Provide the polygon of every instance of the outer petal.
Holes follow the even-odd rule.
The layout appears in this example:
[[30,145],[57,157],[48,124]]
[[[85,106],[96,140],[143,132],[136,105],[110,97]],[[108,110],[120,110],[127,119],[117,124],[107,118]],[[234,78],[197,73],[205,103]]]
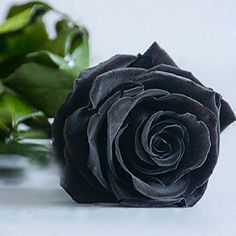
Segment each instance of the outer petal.
[[221,101],[220,116],[220,130],[221,132],[226,128],[232,123],[236,120],[236,119],[235,115],[233,111],[229,105],[225,100],[223,100]]
[[67,117],[73,113],[76,109],[80,108],[89,104],[89,92],[95,77],[102,73],[104,73],[113,69],[122,68],[126,67],[136,59],[136,56],[126,55],[117,55],[102,63],[92,68],[83,71],[75,82],[74,87],[74,91],[69,94],[65,102],[58,110],[55,116],[54,121],[52,128],[53,144],[55,155],[59,162],[64,166],[64,139],[63,134],[64,124]]
[[87,166],[89,149],[88,144],[87,136],[86,134],[88,122],[92,112],[87,110],[86,108],[82,108],[79,110],[75,111],[72,115],[68,117],[66,121],[64,130],[65,144],[65,148],[67,151],[68,156],[65,156],[65,163],[70,162],[74,169],[80,172],[83,177],[85,178],[88,183],[96,189],[102,190],[106,191],[104,187],[100,183],[94,176],[93,174]]
[[101,75],[97,77],[96,78],[93,83],[89,94],[90,99],[93,108],[96,108],[99,102],[100,102],[104,99],[115,89],[124,83],[133,82],[137,76],[144,72],[144,70],[143,69],[127,68],[122,68],[124,69],[120,69],[112,70]]
[[[216,103],[222,103],[218,105],[218,109],[220,109],[220,113],[219,111],[220,117],[220,128],[221,132],[228,126],[233,122],[236,120],[235,114],[234,113],[228,103],[224,100],[218,95],[216,95]],[[161,71],[170,73],[183,77],[187,78],[191,80],[195,83],[204,87],[206,87],[190,72],[186,71],[174,66],[162,64],[154,67],[149,70],[149,72],[154,71]]]
[[[113,194],[108,192],[97,189],[90,185],[80,172],[73,167],[75,166],[68,161],[65,166],[64,171],[64,175],[62,179],[61,180],[61,185],[68,193],[72,198],[74,200],[79,203],[89,203],[106,202],[110,202],[114,203],[118,201],[117,200]],[[69,155],[66,151],[65,155],[69,161],[70,158],[68,155]]]
[[201,198],[206,190],[208,182],[208,181],[206,182],[201,186],[195,189],[195,191],[190,194],[186,194],[184,198],[185,205],[186,207],[190,207],[196,204]]
[[109,188],[104,176],[102,169],[107,168],[106,151],[106,115],[107,111],[114,102],[121,97],[121,91],[119,91],[112,95],[109,99],[106,100],[106,101],[100,108],[97,113],[96,113],[90,117],[87,128],[87,136],[89,147],[89,151],[87,155],[88,161],[88,167],[92,172],[97,179],[105,188]]
[[174,62],[164,49],[162,49],[155,41],[146,52],[142,55],[138,55],[138,57],[134,62],[129,65],[129,67],[133,67],[140,68],[148,69],[160,64],[166,64],[174,66],[176,66],[175,62]]
[[167,72],[171,74],[177,75],[191,80],[197,84],[203,86],[204,86],[191,72],[184,70],[178,67],[165,64],[161,64],[154,67],[153,67],[146,72],[148,73],[154,71],[158,71]]
[[138,78],[136,82],[142,83],[145,87],[146,89],[153,88],[157,88],[165,90],[171,93],[176,93],[185,95],[199,102],[214,112],[216,116],[218,116],[219,110],[217,106],[216,107],[215,96],[216,93],[211,90],[199,85],[184,77],[177,75],[165,72],[159,71],[151,71],[153,72],[146,73]]
[[86,69],[81,72],[79,77],[75,82],[75,88],[79,87],[81,82],[81,80],[90,80],[86,83],[89,83],[90,87],[94,79],[99,75],[109,71],[112,70],[120,68],[125,68],[131,63],[136,60],[137,57],[136,56],[128,55],[117,55],[112,57],[106,61],[99,64],[93,67]]

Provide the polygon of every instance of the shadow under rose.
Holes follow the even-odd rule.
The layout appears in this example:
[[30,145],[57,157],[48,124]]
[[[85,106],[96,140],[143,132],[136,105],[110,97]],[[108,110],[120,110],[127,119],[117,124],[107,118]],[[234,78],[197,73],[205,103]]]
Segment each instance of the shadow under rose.
[[56,206],[61,207],[59,206],[76,207],[111,207],[122,208],[122,206],[118,204],[106,203],[83,204],[79,204],[74,202],[64,190],[60,189],[39,188],[35,189],[29,188],[11,188],[7,187],[5,188],[1,188],[0,195],[0,206],[27,206],[36,207],[41,206],[45,207]]

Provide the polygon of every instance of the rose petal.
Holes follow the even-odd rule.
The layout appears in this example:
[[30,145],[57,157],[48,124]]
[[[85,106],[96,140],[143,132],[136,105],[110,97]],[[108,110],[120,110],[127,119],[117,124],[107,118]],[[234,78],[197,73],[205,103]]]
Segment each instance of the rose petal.
[[172,200],[172,199],[182,195],[185,192],[188,187],[190,183],[190,176],[184,176],[183,178],[176,182],[172,185],[168,186],[164,186],[161,184],[157,182],[147,183],[142,180],[138,178],[131,172],[129,170],[126,166],[122,158],[122,153],[120,152],[119,145],[119,140],[121,135],[125,128],[122,128],[118,133],[115,139],[115,147],[116,145],[115,151],[116,157],[119,162],[122,169],[132,177],[133,184],[135,189],[140,193],[145,196],[149,198],[158,200],[162,201],[164,199],[168,200],[168,199]]
[[92,104],[92,107],[95,108],[97,107],[98,103],[108,96],[112,91],[120,85],[125,83],[127,82],[134,81],[136,76],[142,73],[144,70],[140,69],[136,69],[132,68],[128,69],[129,68],[122,68],[124,69],[120,69],[112,70],[108,72],[104,73],[99,76],[97,76],[92,85],[91,89],[89,93],[90,100]]
[[[171,147],[172,152],[161,156],[158,159],[157,157],[155,161],[159,166],[163,167],[166,167],[171,166],[178,162],[179,162],[182,157],[185,150],[185,146],[183,140],[176,137],[171,134],[165,131],[159,136],[164,136],[164,139],[168,141],[168,142]],[[166,134],[167,136],[169,138],[166,138]]]
[[173,66],[165,64],[162,64],[155,66],[150,69],[147,71],[145,72],[148,73],[154,71],[159,71],[166,72],[183,77],[184,77],[191,80],[199,85],[206,87],[190,72],[185,70],[184,70],[175,66]]
[[[171,110],[175,112],[183,113],[190,112],[196,115],[197,119],[204,122],[207,126],[210,131],[214,133],[217,129],[217,124],[215,115],[207,108],[203,106],[198,102],[194,100],[183,95],[172,94],[155,100],[152,102],[148,101],[143,103],[142,106],[148,109],[148,105],[149,106],[153,107],[153,112],[155,112],[157,106],[161,110],[167,110],[167,111]],[[189,128],[195,130],[194,127],[202,128],[196,131],[197,134],[201,130],[205,130],[203,133],[206,140],[207,141],[200,145],[203,145],[202,154],[197,149],[194,155],[200,154],[202,158],[200,158],[197,156],[193,159],[196,163],[190,163],[186,162],[187,166],[183,165],[183,169],[187,170],[191,164],[192,168],[197,167],[203,164],[206,159],[206,155],[209,150],[209,134],[206,127],[201,121],[198,125],[194,124]],[[216,160],[218,156],[216,151],[213,150],[217,148],[214,145],[215,141],[211,134],[210,139],[213,144],[212,149],[209,154],[214,153],[217,155],[212,155],[212,158]],[[172,177],[168,172],[168,178],[170,178],[172,182],[177,173],[174,173]],[[181,175],[185,172],[179,171],[179,176],[183,176]],[[206,176],[210,175],[210,171],[206,171]],[[196,148],[198,145],[198,137],[195,142],[196,142]],[[212,165],[209,163],[210,167]]]
[[167,91],[171,93],[175,93],[184,95],[198,101],[199,102],[214,112],[217,117],[219,113],[219,110],[217,106],[216,107],[215,94],[216,93],[211,90],[197,84],[186,78],[176,75],[165,72],[157,71],[153,71],[155,72],[151,72],[139,77],[136,81],[140,83],[143,83],[146,89],[155,88],[162,89]]
[[126,179],[126,181],[120,181],[114,178],[115,177],[111,174],[110,173],[109,178],[110,183],[112,190],[112,191],[116,197],[119,201],[126,199],[130,199],[134,198],[137,199],[144,200],[144,196],[142,195],[133,188],[133,186],[132,182],[129,181],[129,179]]
[[198,187],[192,194],[186,194],[184,198],[185,203],[186,207],[191,207],[197,203],[201,198],[206,190],[208,182],[205,182],[202,186]]
[[217,137],[216,136],[216,141],[212,142],[211,143],[211,148],[210,150],[207,158],[203,165],[199,168],[195,170],[191,173],[192,178],[192,182],[187,191],[187,193],[192,193],[198,188],[204,184],[208,180],[212,173],[216,165],[218,158],[219,153],[219,149]]
[[158,198],[165,199],[163,198],[174,199],[178,197],[179,197],[185,192],[189,185],[191,180],[190,175],[186,175],[171,185],[165,186],[156,183],[151,185],[150,183],[148,184],[146,183],[140,179],[133,176],[133,181],[135,189],[144,195],[152,199],[160,199]]
[[163,174],[160,178],[164,183],[168,184],[172,183],[185,174],[189,172],[200,167],[206,161],[211,145],[209,131],[205,124],[201,121],[197,121],[195,116],[191,114],[187,113],[179,115],[169,112],[171,116],[175,116],[181,123],[185,125],[186,129],[188,130],[189,138],[189,144],[185,152],[183,157],[180,161],[177,169],[172,171],[167,174]]
[[88,122],[90,117],[93,113],[85,108],[80,108],[82,109],[77,110],[68,117],[65,123],[64,132],[65,143],[65,147],[69,155],[70,159],[65,161],[69,161],[74,168],[80,171],[83,176],[94,188],[99,189],[105,189],[94,176],[93,174],[87,166],[89,148],[86,134]]
[[136,60],[137,57],[136,56],[128,55],[116,55],[105,61],[93,67],[83,70],[80,74],[79,78],[77,79],[76,80],[74,85],[76,89],[81,86],[82,81],[85,80],[90,90],[93,81],[97,76],[104,73],[114,69],[123,68],[127,67],[129,64]]
[[91,170],[98,180],[105,188],[109,188],[107,182],[104,177],[102,172],[102,168],[106,168],[106,161],[104,157],[105,157],[106,153],[106,118],[106,113],[107,111],[114,102],[121,97],[121,91],[119,91],[112,95],[108,100],[107,98],[106,102],[99,108],[98,112],[91,116],[91,117],[88,123],[87,134],[88,142],[89,146],[88,159],[88,166],[90,170]]
[[[129,158],[128,160],[134,168],[138,170],[138,171],[147,175],[156,175],[165,173],[177,168],[178,162],[176,162],[172,165],[167,167],[161,167],[156,165],[156,164],[150,156],[144,150],[140,142],[141,138],[141,132],[140,130],[143,125],[142,122],[136,130],[135,135],[135,150],[131,149],[131,151],[136,153],[138,158],[135,158],[135,154],[132,158]],[[125,143],[126,141],[123,142],[124,147],[125,149]],[[127,136],[126,135],[126,134],[124,134],[122,138]],[[145,162],[145,163],[139,161],[139,159]],[[150,165],[148,165],[144,164],[146,163]]]
[[[216,94],[216,100],[219,100],[215,102],[218,103],[220,99],[221,100],[220,102],[221,104],[220,115],[220,128],[221,132],[228,126],[233,122],[236,120],[235,115],[228,103],[225,100],[221,99],[221,98],[219,94]],[[170,73],[187,78],[191,80],[197,84],[202,86],[206,88],[192,73],[173,66],[167,65],[161,64],[163,65],[158,65],[152,68],[145,73],[148,73],[152,71],[161,71]],[[219,109],[219,104],[218,107]]]
[[235,115],[233,111],[229,105],[225,100],[223,100],[221,101],[220,116],[220,130],[221,132],[226,128],[232,123],[236,120],[236,119]]
[[64,157],[64,147],[65,143],[63,134],[64,124],[65,121],[68,115],[70,115],[76,108],[73,107],[78,105],[72,101],[76,101],[75,97],[77,97],[78,93],[71,93],[69,94],[68,94],[67,98],[64,104],[59,108],[55,117],[54,120],[52,127],[52,139],[53,147],[55,155],[56,156],[58,161],[61,165],[62,166],[64,166],[65,162]]
[[148,97],[152,97],[154,96],[158,97],[163,96],[169,94],[165,91],[156,89],[152,90],[151,89],[143,92],[134,97],[126,97],[122,98],[113,104],[109,110],[107,114],[107,153],[108,163],[111,167],[112,165],[112,143],[115,137],[122,125],[126,117],[135,105],[143,99]]
[[[69,194],[72,198],[74,200],[80,203],[89,203],[106,202],[110,202],[114,203],[118,201],[117,200],[113,194],[109,192],[102,190],[102,191],[90,185],[90,183],[82,176],[78,170],[79,169],[75,169],[74,165],[67,161],[65,166],[63,179],[61,181],[61,185]],[[70,158],[69,155],[66,150],[65,154],[67,160],[71,159]]]
[[181,127],[177,124],[168,124],[168,119],[167,121],[163,121],[162,125],[158,124],[160,123],[154,124],[158,126],[155,130],[155,134],[161,135],[164,132],[168,132],[167,130],[173,128],[171,129],[176,129],[176,128],[180,129],[180,133],[182,134],[182,138],[180,136],[180,140],[176,135],[172,137],[177,139],[173,140],[176,145],[178,142],[178,147],[177,149],[175,145],[174,147],[176,151],[176,152],[171,153],[173,154],[169,156],[163,156],[163,158],[157,157],[155,153],[151,150],[148,143],[150,134],[151,134],[150,130],[154,121],[158,119],[161,115],[166,114],[162,111],[160,112],[154,113],[146,123],[143,129],[142,136],[141,135],[142,147],[143,145],[145,151],[149,154],[151,159],[157,164],[160,166],[169,166],[175,164],[181,157],[184,147],[181,140],[184,137],[184,132]]
[[126,55],[116,55],[108,60],[92,68],[87,69],[81,72],[79,78],[75,81],[74,88],[73,92],[69,94],[65,102],[58,110],[55,116],[52,128],[53,145],[55,154],[58,160],[63,167],[64,163],[64,142],[63,131],[64,127],[65,119],[70,115],[77,109],[84,106],[87,106],[89,102],[89,92],[91,88],[93,81],[98,74],[104,73],[113,69],[127,67],[131,63],[137,58],[136,56]]
[[155,41],[143,55],[138,55],[138,58],[128,66],[130,67],[143,68],[148,69],[160,64],[170,64],[168,65],[176,66],[175,62],[174,62],[164,49],[162,49]]

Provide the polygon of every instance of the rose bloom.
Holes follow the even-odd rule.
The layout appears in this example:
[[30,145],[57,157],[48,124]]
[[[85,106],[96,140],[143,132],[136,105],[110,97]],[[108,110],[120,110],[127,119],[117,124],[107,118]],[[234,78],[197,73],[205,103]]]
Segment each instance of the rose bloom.
[[227,102],[223,100],[219,94],[206,87],[188,71],[180,69],[164,50],[155,43],[142,55],[135,56],[129,55],[117,55],[106,61],[92,68],[83,71],[75,82],[74,88],[56,114],[53,126],[53,144],[56,157],[62,168],[62,175],[61,184],[74,200],[80,203],[95,203],[102,202],[119,203],[125,206],[148,207],[187,207],[192,206],[201,198],[205,191],[210,177],[217,162],[219,151],[219,139],[220,133],[235,120],[235,116]]

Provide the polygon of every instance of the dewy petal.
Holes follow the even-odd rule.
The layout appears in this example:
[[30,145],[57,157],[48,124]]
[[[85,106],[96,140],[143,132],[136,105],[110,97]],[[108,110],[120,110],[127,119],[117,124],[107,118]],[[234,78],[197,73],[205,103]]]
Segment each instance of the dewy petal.
[[137,75],[141,74],[144,70],[143,69],[127,68],[122,68],[124,69],[120,69],[112,70],[103,74],[99,76],[97,76],[92,85],[89,95],[91,103],[93,108],[97,107],[98,103],[108,96],[112,91],[120,85],[129,82],[134,81]]
[[174,66],[176,66],[175,62],[174,62],[164,49],[162,49],[155,41],[146,52],[142,55],[138,55],[138,58],[133,62],[129,65],[129,67],[133,67],[140,68],[148,69],[160,64],[166,64]]

